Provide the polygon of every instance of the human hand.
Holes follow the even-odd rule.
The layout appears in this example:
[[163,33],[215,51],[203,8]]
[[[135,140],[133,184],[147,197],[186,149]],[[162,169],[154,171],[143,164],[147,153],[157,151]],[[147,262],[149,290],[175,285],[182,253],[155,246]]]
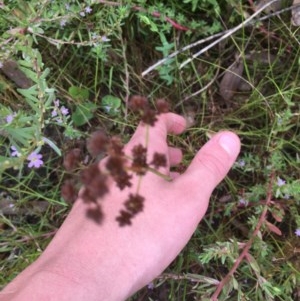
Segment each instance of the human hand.
[[[147,172],[140,182],[139,192],[145,199],[144,210],[132,219],[132,226],[120,227],[115,219],[129,193],[136,193],[139,179],[134,177],[132,187],[120,191],[111,180],[110,187],[110,192],[100,201],[105,215],[101,226],[86,217],[87,204],[78,199],[68,217],[46,250],[35,264],[25,271],[24,275],[43,275],[43,279],[47,279],[47,287],[55,287],[58,294],[57,286],[61,287],[64,282],[64,295],[68,294],[72,300],[123,300],[148,283],[162,272],[178,254],[187,243],[206,211],[211,193],[218,183],[223,179],[234,162],[239,152],[240,144],[238,137],[230,132],[222,132],[217,134],[201,148],[183,175],[171,174],[174,180],[168,181],[151,172]],[[161,173],[169,174],[170,166],[178,164],[181,160],[182,156],[180,149],[168,147],[166,139],[168,133],[180,134],[185,128],[185,119],[175,114],[169,113],[160,115],[154,127],[148,128],[148,154],[151,159],[153,152],[166,153],[168,163],[166,167],[158,169]],[[147,127],[140,123],[135,133],[124,149],[126,154],[130,154],[133,147],[138,144],[145,144]],[[19,283],[24,283],[20,274]]]
[[[133,225],[129,232],[128,238],[131,242],[133,236],[136,240],[131,246],[134,256],[133,261],[139,268],[139,288],[148,283],[163,271],[179,253],[189,240],[206,211],[212,191],[225,176],[233,164],[240,150],[240,142],[238,137],[233,133],[227,131],[216,134],[196,155],[187,170],[182,175],[170,173],[170,166],[176,165],[181,162],[182,156],[181,149],[168,147],[167,138],[167,133],[180,134],[185,130],[185,122],[184,118],[175,114],[170,113],[162,115],[157,123],[149,129],[148,138],[148,155],[150,159],[156,151],[167,155],[168,163],[166,167],[158,169],[161,173],[172,176],[173,181],[169,182],[153,173],[148,172],[142,180],[140,192],[145,199],[145,210],[133,220]],[[130,150],[139,143],[144,144],[147,128],[141,124],[125,148],[126,153],[130,154]],[[135,191],[135,187],[129,190]]]

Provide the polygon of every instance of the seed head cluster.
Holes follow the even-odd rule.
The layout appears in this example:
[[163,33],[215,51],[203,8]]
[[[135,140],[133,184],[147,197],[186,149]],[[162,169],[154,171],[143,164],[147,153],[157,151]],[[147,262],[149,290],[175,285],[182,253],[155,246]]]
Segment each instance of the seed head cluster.
[[[101,223],[104,215],[102,211],[101,202],[109,191],[109,179],[113,179],[117,187],[121,190],[132,186],[133,175],[144,176],[150,169],[164,167],[168,164],[165,154],[154,153],[152,160],[147,161],[147,148],[141,144],[135,145],[131,151],[131,154],[125,154],[124,149],[124,145],[119,137],[108,137],[102,129],[92,133],[86,143],[86,147],[89,153],[94,159],[90,165],[80,169],[80,162],[82,158],[81,150],[77,148],[71,149],[64,157],[63,165],[68,172],[75,172],[76,168],[81,170],[78,177],[79,183],[83,188],[81,189],[80,196],[88,205],[86,215],[97,223]],[[156,110],[151,108],[146,98],[141,96],[133,96],[129,102],[129,107],[133,113],[139,114],[142,122],[146,125],[150,126],[154,126],[159,114],[168,112],[169,108],[168,103],[162,99],[157,100],[156,105]],[[138,190],[134,193],[130,192],[122,207],[116,219],[120,227],[132,225],[132,219],[144,209],[145,199]],[[78,198],[78,193],[77,186],[74,179],[69,179],[64,182],[61,188],[62,197],[68,202],[72,203]],[[98,158],[106,155],[105,161],[100,164]]]

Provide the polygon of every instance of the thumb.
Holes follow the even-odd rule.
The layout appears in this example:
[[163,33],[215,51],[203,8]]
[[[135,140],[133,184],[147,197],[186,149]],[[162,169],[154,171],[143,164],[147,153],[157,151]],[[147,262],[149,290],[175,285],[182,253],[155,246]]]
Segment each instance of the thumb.
[[185,173],[178,178],[179,186],[192,188],[188,193],[193,195],[196,199],[200,194],[202,199],[205,197],[209,198],[212,191],[226,175],[238,156],[240,149],[240,141],[237,135],[228,131],[223,131],[212,137],[198,152],[192,161]]

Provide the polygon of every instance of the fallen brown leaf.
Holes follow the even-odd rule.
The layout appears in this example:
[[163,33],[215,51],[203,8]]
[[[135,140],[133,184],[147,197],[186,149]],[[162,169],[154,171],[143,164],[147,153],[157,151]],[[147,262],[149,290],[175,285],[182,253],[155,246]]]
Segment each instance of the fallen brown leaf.
[[244,68],[243,63],[241,60],[236,60],[225,72],[220,84],[219,92],[223,99],[228,101],[232,98],[234,94],[237,90],[240,84],[241,80],[241,76],[243,72]]

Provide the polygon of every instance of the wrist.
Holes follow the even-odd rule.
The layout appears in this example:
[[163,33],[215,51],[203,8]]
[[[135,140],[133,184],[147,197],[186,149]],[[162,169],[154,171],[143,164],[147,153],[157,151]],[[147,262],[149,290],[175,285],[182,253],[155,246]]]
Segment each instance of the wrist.
[[65,222],[49,245],[39,258],[25,270],[0,293],[0,301],[28,301],[26,300],[39,301],[53,300],[78,301],[86,300],[93,301],[103,300],[110,301],[123,301],[135,292],[134,283],[134,279],[132,276],[132,270],[128,265],[122,247],[118,247],[120,237],[114,233],[114,229],[115,222],[104,221],[102,225],[97,224],[92,220],[85,218],[86,206],[81,201],[74,205],[74,206]]
[[[70,299],[65,299],[74,301],[79,300],[95,300],[119,301],[124,300],[135,292],[134,285],[134,280],[137,277],[132,277],[133,268],[127,265],[128,260],[121,245],[128,244],[128,241],[122,243],[123,237],[118,235],[120,229],[115,221],[104,220],[101,225],[90,219],[86,219],[86,205],[80,201],[74,206],[65,223],[37,262],[36,262],[39,273],[45,273],[51,280],[53,275],[57,275],[61,282],[70,288]],[[76,297],[74,291],[78,292]],[[84,298],[81,297],[83,293]]]

